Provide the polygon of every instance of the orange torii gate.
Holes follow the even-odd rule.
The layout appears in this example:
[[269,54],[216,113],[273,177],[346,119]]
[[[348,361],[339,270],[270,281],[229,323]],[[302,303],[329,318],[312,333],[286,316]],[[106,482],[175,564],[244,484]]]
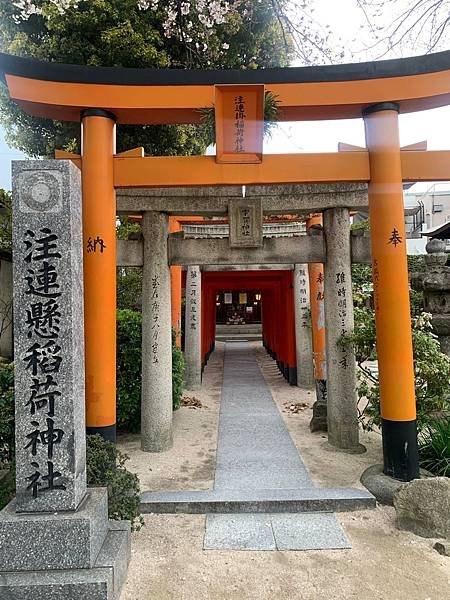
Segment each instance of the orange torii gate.
[[[12,99],[31,115],[60,120],[82,121],[82,157],[60,152],[60,158],[71,158],[82,167],[84,242],[87,428],[114,437],[115,431],[115,188],[271,184],[338,182],[368,182],[382,417],[385,473],[406,481],[418,475],[416,417],[402,188],[402,181],[450,180],[450,151],[400,150],[397,113],[423,110],[450,104],[450,50],[438,54],[405,59],[346,65],[242,71],[203,71],[103,68],[47,63],[0,54],[0,69]],[[261,110],[265,90],[275,94],[280,104],[279,120],[283,121],[364,117],[367,149],[335,153],[262,156]],[[216,106],[217,157],[144,157],[141,150],[115,154],[115,123],[151,124],[166,123],[200,123],[202,108]],[[109,251],[99,254],[86,252],[87,240],[99,236]]]

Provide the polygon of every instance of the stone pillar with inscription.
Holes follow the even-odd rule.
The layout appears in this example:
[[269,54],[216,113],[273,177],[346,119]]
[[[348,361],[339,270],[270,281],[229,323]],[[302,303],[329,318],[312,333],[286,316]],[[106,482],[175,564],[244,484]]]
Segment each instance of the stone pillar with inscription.
[[108,523],[107,489],[86,487],[83,284],[80,172],[70,161],[24,161],[13,163],[13,234],[16,466],[16,498],[0,512],[0,598],[26,598],[30,600],[50,596],[56,600],[67,600],[84,597],[107,600],[120,590],[129,560],[129,523],[118,522],[112,528]]
[[172,356],[171,323],[170,274],[168,262],[168,215],[157,212],[145,212],[142,221],[142,230],[144,242],[142,296],[142,388],[141,411],[141,446],[143,451],[152,452],[166,451],[172,444]]
[[188,266],[186,276],[185,328],[185,384],[187,389],[194,390],[201,388],[201,272],[199,266]]
[[354,354],[351,348],[341,346],[341,336],[353,333],[354,325],[351,268],[350,226],[349,211],[345,208],[333,208],[325,211],[323,217],[324,232],[326,247],[326,255],[324,289],[326,330],[327,378],[327,402],[328,440],[334,447],[350,450],[363,449],[359,444],[359,435],[356,388],[356,367]]
[[308,271],[308,264],[296,264],[294,268],[294,295],[295,317],[296,350],[297,362],[297,385],[300,387],[314,387],[314,381],[311,329],[310,304],[310,295]]

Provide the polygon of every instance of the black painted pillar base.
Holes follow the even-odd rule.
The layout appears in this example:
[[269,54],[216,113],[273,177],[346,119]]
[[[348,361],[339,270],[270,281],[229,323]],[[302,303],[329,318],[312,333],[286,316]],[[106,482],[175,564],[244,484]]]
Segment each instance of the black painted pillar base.
[[297,386],[297,368],[295,367],[288,366],[288,383],[292,386]]
[[384,474],[398,480],[405,481],[409,481],[420,477],[419,470],[419,459],[417,437],[417,430],[416,421],[391,421],[382,419],[382,434],[383,444]]
[[98,434],[105,440],[111,442],[116,443],[116,424],[108,426],[96,427],[86,427],[86,435],[94,435]]
[[327,414],[327,381],[322,379],[320,380],[315,380],[316,394],[316,401],[313,406],[313,415],[310,424],[310,431],[313,432],[319,431],[326,432],[328,431]]

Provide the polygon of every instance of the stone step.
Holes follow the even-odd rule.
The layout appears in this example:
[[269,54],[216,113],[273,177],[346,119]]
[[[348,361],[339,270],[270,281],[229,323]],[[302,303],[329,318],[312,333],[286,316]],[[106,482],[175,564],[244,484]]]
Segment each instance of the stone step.
[[261,334],[233,334],[227,335],[216,335],[216,342],[237,342],[258,341],[262,340]]
[[314,512],[341,512],[375,508],[376,504],[375,497],[367,491],[353,488],[317,488],[307,487],[300,489],[232,490],[171,491],[151,492],[142,492],[141,497],[141,503],[140,508],[142,513],[181,513],[196,514],[219,513],[227,514],[234,513],[291,513]]

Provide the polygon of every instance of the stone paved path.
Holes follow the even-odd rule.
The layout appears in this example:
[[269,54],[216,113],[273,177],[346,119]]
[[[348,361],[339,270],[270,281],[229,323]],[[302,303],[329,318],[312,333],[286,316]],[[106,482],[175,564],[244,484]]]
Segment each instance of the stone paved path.
[[[223,383],[219,424],[219,430],[215,479],[215,491],[255,491],[255,498],[259,490],[293,490],[313,488],[312,482],[274,402],[268,387],[257,364],[254,350],[246,342],[233,342],[226,345]],[[349,543],[334,514],[329,513],[261,514],[207,514],[204,549],[269,550],[302,550],[311,549],[350,548]]]

